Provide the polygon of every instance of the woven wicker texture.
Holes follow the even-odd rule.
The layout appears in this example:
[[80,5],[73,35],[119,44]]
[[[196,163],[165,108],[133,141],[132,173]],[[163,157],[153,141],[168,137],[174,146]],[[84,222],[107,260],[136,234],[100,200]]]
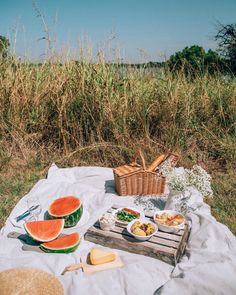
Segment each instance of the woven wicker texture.
[[63,287],[59,281],[52,275],[48,273],[38,269],[30,268],[13,268],[0,272],[0,294],[3,295],[63,295],[64,293]]
[[134,160],[131,164],[118,167],[113,170],[116,189],[117,193],[122,196],[135,195],[159,195],[164,193],[166,178],[160,175],[157,175],[155,171],[162,162],[166,159],[167,155],[162,155],[155,159],[147,169],[146,167],[145,160],[142,152],[139,149],[138,154],[140,157],[142,162],[142,166],[136,163],[137,155],[136,155]]

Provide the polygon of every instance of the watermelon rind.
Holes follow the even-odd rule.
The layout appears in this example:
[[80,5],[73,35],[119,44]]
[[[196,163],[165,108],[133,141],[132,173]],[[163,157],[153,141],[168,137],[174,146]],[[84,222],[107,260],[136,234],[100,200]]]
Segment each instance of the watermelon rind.
[[39,246],[41,250],[47,253],[62,253],[66,254],[74,252],[78,247],[80,243],[77,244],[71,247],[60,249],[51,249],[44,246],[42,244]]
[[[39,236],[37,236],[31,232],[27,226],[27,223],[24,224],[24,227],[27,233],[33,240],[41,242],[49,242],[57,238],[61,233],[64,227],[65,221],[63,220],[61,224],[61,227],[59,231],[55,235],[50,237],[51,238],[45,239],[44,239]],[[61,221],[61,219],[57,218],[58,219]]]
[[64,253],[66,254],[74,252],[78,247],[80,243],[80,237],[78,234],[78,238],[76,242],[71,245],[70,245],[66,247],[60,247],[56,248],[55,246],[53,247],[48,246],[50,245],[46,245],[47,243],[42,244],[39,246],[41,250],[47,253]]
[[80,203],[80,207],[74,210],[74,211],[67,215],[61,216],[53,214],[50,211],[50,206],[48,211],[50,218],[55,219],[64,219],[65,222],[64,227],[67,228],[75,226],[78,223],[82,216],[83,212],[83,206],[81,202]]

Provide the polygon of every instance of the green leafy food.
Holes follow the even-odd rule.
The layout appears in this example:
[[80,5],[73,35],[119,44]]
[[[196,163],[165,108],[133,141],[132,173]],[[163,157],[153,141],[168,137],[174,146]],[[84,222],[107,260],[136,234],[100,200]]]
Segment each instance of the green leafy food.
[[123,211],[118,211],[116,214],[117,218],[120,220],[129,222],[137,218],[138,218],[138,214],[133,214]]

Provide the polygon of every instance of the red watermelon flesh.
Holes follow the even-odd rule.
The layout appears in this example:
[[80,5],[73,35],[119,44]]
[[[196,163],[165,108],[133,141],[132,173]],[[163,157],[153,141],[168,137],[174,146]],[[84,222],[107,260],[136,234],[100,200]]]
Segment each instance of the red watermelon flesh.
[[52,241],[58,237],[62,231],[64,227],[64,219],[54,219],[52,220],[46,220],[29,222],[25,223],[24,226],[26,231],[34,240],[44,242]]
[[67,196],[65,197],[59,198],[54,201],[50,206],[48,212],[49,210],[49,214],[56,217],[60,217],[69,215],[75,211],[80,207],[81,203],[79,198],[72,196]]
[[79,233],[71,233],[73,234],[66,235],[57,239],[53,241],[47,242],[40,245],[40,247],[43,251],[51,253],[70,253],[75,251],[79,245],[80,241],[80,237]]

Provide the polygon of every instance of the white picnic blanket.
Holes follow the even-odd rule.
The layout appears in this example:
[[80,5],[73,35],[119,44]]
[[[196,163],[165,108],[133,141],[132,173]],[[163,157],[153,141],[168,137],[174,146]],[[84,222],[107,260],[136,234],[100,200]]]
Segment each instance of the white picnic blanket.
[[[38,182],[27,195],[23,197],[15,207],[0,232],[0,270],[16,267],[35,267],[54,274],[63,284],[66,295],[93,294],[100,295],[119,295],[126,294],[130,295],[149,294],[202,294],[236,294],[236,240],[234,236],[225,225],[219,223],[211,216],[209,208],[203,201],[201,194],[196,189],[189,187],[183,194],[171,192],[168,198],[144,198],[120,197],[115,194],[112,170],[108,168],[90,167],[58,168],[56,165],[52,165],[48,172],[48,177]],[[27,207],[26,203],[27,199],[33,196],[38,196],[43,209],[40,218],[42,218],[50,203],[55,199],[64,195],[76,195],[81,197],[86,211],[90,218],[83,218],[76,228],[63,230],[67,233],[77,231],[83,234],[89,226],[93,224],[101,214],[113,204],[130,205],[144,209],[178,209],[185,213],[191,223],[192,227],[186,253],[175,268],[159,260],[123,251],[117,250],[125,265],[124,267],[89,275],[84,274],[81,270],[61,276],[60,274],[66,265],[79,262],[80,255],[86,255],[94,244],[83,240],[78,250],[71,254],[49,254],[22,250],[22,242],[17,239],[8,238],[7,233],[14,231],[24,233],[24,229],[16,227],[12,224],[14,217],[25,211]]]

